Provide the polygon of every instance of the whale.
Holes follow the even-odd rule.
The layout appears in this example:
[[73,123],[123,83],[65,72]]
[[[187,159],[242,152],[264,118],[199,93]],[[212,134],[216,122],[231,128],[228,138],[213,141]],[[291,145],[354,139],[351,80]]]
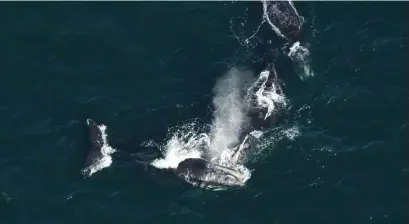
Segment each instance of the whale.
[[228,167],[217,164],[201,158],[187,158],[179,163],[175,171],[178,176],[196,185],[207,186],[228,186],[232,187],[237,186],[242,186],[244,183],[244,176],[240,172]]
[[[185,181],[203,187],[235,187],[244,186],[246,176],[233,168],[224,166],[203,158],[188,158],[178,163],[180,164],[175,168],[169,168],[174,174]],[[103,149],[105,143],[103,137],[104,133],[99,124],[89,118],[85,121],[88,127],[88,138],[91,146],[88,152],[83,172],[89,173],[92,172],[91,166],[92,168],[96,164],[100,164],[102,159],[106,158]],[[243,153],[244,149],[243,147],[238,147],[233,156],[238,158]],[[124,151],[120,150],[115,153],[126,154],[128,153]],[[248,138],[248,133],[244,138],[244,143]],[[146,164],[150,164],[150,162],[142,162]],[[131,157],[130,153],[127,157]]]
[[[227,167],[210,161],[206,158],[187,158],[179,163],[175,171],[177,175],[197,184],[203,185],[224,186],[242,186],[245,180],[243,174],[231,167]],[[266,117],[267,109],[260,107],[256,107],[253,105],[249,105],[250,109],[247,113],[247,115],[250,119],[249,125],[241,132],[239,139],[239,144],[232,148],[233,152],[230,160],[232,164],[240,163],[240,159],[246,154],[246,151],[250,149],[250,141],[252,137],[258,139],[260,136],[254,132],[261,132],[270,127],[272,123],[276,121],[276,114],[272,113],[270,117]],[[274,82],[275,76],[268,76],[265,85],[270,87]],[[263,71],[275,72],[274,64],[269,64]],[[252,95],[261,88],[260,81],[250,93]]]
[[296,42],[300,34],[302,21],[291,0],[283,1],[270,1],[262,0],[264,15],[265,18],[270,25],[280,37],[287,39],[290,43]]
[[[234,187],[243,186],[249,176],[239,170],[235,166],[229,167],[219,164],[210,158],[203,156],[203,158],[187,158],[178,163],[177,168],[167,168],[172,172],[187,182],[193,183],[194,185],[207,186]],[[92,167],[99,163],[98,170],[108,166],[112,163],[111,158],[106,150],[109,146],[104,136],[104,129],[92,119],[88,117],[87,121],[89,141],[91,145],[86,160],[85,164],[87,172],[92,172]],[[248,112],[250,122],[247,128],[243,130],[239,138],[239,144],[232,148],[232,156],[231,160],[232,164],[240,164],[239,159],[244,157],[245,153],[249,150],[250,146],[249,142],[254,131],[260,130],[261,131],[271,126],[271,123],[274,119],[274,114],[266,118],[267,111],[261,107],[254,107],[249,105],[251,109]],[[114,151],[120,158],[127,158],[145,165],[151,164],[152,161],[137,161],[132,154],[122,150]],[[268,86],[274,83],[274,76],[268,76],[267,80],[262,81],[253,88],[251,94],[259,89],[261,84]],[[271,65],[264,69],[274,72],[274,66]],[[105,159],[107,163],[100,162]]]
[[[224,166],[203,158],[188,158],[178,163],[177,168],[169,168],[174,174],[185,181],[203,187],[236,187],[243,186],[246,180],[246,176],[239,171],[231,167]],[[86,121],[88,128],[88,133],[89,141],[91,146],[88,152],[83,172],[90,174],[92,171],[92,167],[96,164],[101,164],[101,161],[107,156],[103,149],[106,144],[103,137],[104,133],[99,124],[89,118]],[[242,144],[238,145],[234,150],[235,150],[232,161],[237,160],[244,154],[246,149],[248,149],[248,145],[244,146],[249,137],[249,133],[246,133],[243,137]],[[129,155],[127,157],[131,158],[133,156],[122,150],[118,150],[116,153]],[[261,128],[259,120],[253,127]],[[149,164],[151,162],[146,162],[137,161],[138,163]],[[126,157],[122,156],[120,157],[124,158]]]
[[[231,168],[217,164],[201,158],[189,158],[180,162],[177,167],[173,171],[176,175],[188,182],[202,186],[222,187],[229,186],[241,186],[243,183],[243,175],[239,172]],[[89,168],[101,162],[106,156],[103,151],[103,148],[105,143],[103,137],[103,131],[98,123],[89,118],[85,121],[88,127],[88,138],[91,145],[88,153],[83,171],[88,174],[93,171]],[[126,154],[122,149],[119,153]]]

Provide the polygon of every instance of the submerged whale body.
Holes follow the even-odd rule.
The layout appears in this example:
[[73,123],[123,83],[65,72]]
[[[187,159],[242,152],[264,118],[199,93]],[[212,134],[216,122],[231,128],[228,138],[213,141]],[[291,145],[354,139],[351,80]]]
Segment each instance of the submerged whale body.
[[298,38],[301,28],[301,20],[292,2],[290,1],[262,1],[265,15],[266,19],[279,35],[287,39],[291,42],[295,42]]

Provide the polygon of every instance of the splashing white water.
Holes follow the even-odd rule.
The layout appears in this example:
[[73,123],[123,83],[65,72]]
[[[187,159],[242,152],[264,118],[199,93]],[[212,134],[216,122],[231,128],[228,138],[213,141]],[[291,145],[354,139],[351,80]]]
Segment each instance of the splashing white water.
[[107,126],[103,124],[102,124],[98,126],[102,134],[103,145],[101,149],[102,157],[100,158],[96,161],[83,169],[82,169],[81,173],[86,176],[90,176],[95,173],[105,168],[109,167],[112,163],[112,159],[111,155],[117,151],[108,144],[108,143],[106,131],[107,130]]
[[282,132],[289,140],[293,140],[297,137],[300,136],[299,126],[298,128],[298,126],[295,126],[288,128],[282,131],[284,132]]
[[253,130],[255,131],[250,132],[250,136],[251,135],[256,138],[258,139],[259,138],[263,135],[263,132],[258,130]]
[[193,122],[194,123],[186,124],[177,130],[166,144],[161,150],[164,154],[164,158],[160,158],[156,159],[151,163],[154,167],[162,169],[169,168],[175,169],[180,162],[188,158],[201,158],[202,155],[205,149],[209,146],[210,142],[209,137],[203,133],[199,133],[194,131],[194,127],[197,124]]
[[213,121],[210,126],[210,130],[195,131],[194,129],[203,129],[199,123],[195,122],[182,125],[177,130],[162,149],[164,158],[157,159],[151,164],[158,168],[176,168],[179,162],[187,158],[195,158],[207,156],[214,162],[219,162],[223,154],[239,143],[239,137],[243,128],[247,125],[249,120],[246,114],[249,106],[243,101],[243,90],[246,83],[252,79],[252,74],[247,71],[241,71],[236,68],[232,68],[225,76],[218,80],[214,89],[215,96],[213,100],[213,104],[215,108]]
[[[253,130],[245,139],[240,142],[239,136],[241,136],[244,129],[250,125],[250,120],[247,114],[250,107],[249,100],[253,98],[258,106],[268,111],[264,118],[271,116],[276,108],[275,104],[281,104],[285,105],[285,98],[278,85],[271,80],[269,76],[271,72],[263,71],[255,82],[251,83],[250,88],[246,90],[245,85],[253,80],[251,73],[247,71],[243,71],[233,68],[227,74],[217,81],[214,91],[215,96],[213,100],[214,109],[213,120],[209,130],[204,130],[203,126],[197,122],[188,123],[176,128],[176,130],[161,149],[164,157],[155,160],[150,164],[161,169],[175,169],[180,162],[187,158],[204,158],[221,165],[234,169],[243,185],[251,176],[250,170],[242,164],[237,163],[238,155],[234,152],[240,152],[240,156],[245,156],[245,152],[248,136],[252,136],[256,138],[261,137],[262,132],[258,130]],[[214,176],[215,174],[207,174],[212,176],[207,177],[210,180],[220,180],[229,185],[228,177],[224,176]]]
[[[287,100],[283,94],[281,89],[279,85],[273,82],[267,82],[273,79],[269,77],[271,76],[271,72],[267,70],[263,70],[260,74],[259,78],[250,87],[246,96],[246,100],[256,107],[262,109],[267,109],[264,119],[266,119],[272,115],[272,112],[276,109],[276,105],[287,106]],[[274,68],[273,70],[274,80],[277,81],[277,75]]]

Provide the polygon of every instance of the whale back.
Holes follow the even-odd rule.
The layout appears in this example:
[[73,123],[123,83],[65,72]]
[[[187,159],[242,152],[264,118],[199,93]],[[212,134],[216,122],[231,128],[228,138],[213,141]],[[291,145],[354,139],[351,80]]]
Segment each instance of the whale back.
[[278,28],[283,35],[287,38],[293,41],[297,40],[300,33],[301,25],[301,19],[292,3],[288,1],[265,1],[264,4],[266,4],[267,14],[268,18],[274,26]]

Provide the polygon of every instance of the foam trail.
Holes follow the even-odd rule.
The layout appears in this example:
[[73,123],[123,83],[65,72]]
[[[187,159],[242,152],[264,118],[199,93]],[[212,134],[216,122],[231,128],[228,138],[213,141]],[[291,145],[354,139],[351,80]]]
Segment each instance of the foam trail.
[[106,134],[107,128],[108,127],[103,124],[102,124],[97,127],[101,130],[102,135],[103,145],[101,149],[102,156],[101,158],[90,165],[81,170],[81,172],[84,176],[88,176],[88,177],[97,172],[105,168],[110,167],[112,163],[112,159],[111,155],[116,152],[116,150],[110,146],[107,139],[107,132]]
[[[230,19],[230,30],[235,38],[237,39],[240,45],[245,47],[249,47],[251,48],[256,46],[257,45],[257,41],[253,41],[253,37],[254,39],[265,21],[263,19],[260,23],[256,29],[250,34],[245,34],[245,27],[248,21],[248,8],[246,8],[244,17],[234,17]],[[237,24],[238,27],[237,30],[235,29]]]

